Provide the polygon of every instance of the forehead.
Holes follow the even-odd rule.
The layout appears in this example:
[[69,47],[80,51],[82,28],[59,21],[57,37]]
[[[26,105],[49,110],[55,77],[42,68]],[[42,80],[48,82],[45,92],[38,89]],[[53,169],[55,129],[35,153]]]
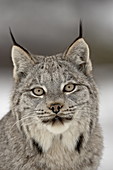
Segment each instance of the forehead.
[[73,80],[73,79],[76,80],[76,76],[79,74],[76,72],[76,68],[72,65],[72,63],[67,62],[60,57],[54,56],[48,56],[50,57],[45,57],[43,61],[43,62],[40,63],[34,66],[34,70],[33,68],[32,73],[33,77],[32,82],[35,82],[35,84],[37,83],[41,85],[45,85],[50,86],[51,83],[51,86],[58,86],[62,84],[60,83],[65,83],[66,81]]
[[63,66],[59,64],[59,61],[56,56],[49,56],[51,57],[46,57],[43,63],[42,64],[43,67],[42,68],[44,69],[40,70],[40,74],[39,72],[36,73],[39,73],[39,77],[41,77],[39,79],[40,83],[44,83],[44,84],[46,83],[47,84],[51,82],[52,84],[56,84],[57,86],[57,84],[63,82],[61,81],[66,81],[64,80],[65,76],[64,73],[63,69],[64,70]]
[[43,64],[44,68],[44,72],[49,72],[47,73],[53,72],[53,73],[57,71],[58,71],[59,67],[58,60],[56,56],[48,56],[50,57],[45,57],[44,63]]

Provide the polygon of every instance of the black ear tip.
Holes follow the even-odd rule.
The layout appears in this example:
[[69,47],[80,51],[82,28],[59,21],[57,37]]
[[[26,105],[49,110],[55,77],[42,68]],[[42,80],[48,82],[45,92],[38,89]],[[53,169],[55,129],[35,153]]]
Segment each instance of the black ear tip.
[[82,24],[82,20],[80,18],[79,29],[79,38],[82,38],[83,37],[83,33]]
[[11,27],[9,25],[9,31],[11,34]]
[[9,32],[14,45],[19,47],[23,49],[25,52],[29,54],[29,52],[27,50],[17,43],[13,35],[11,28],[9,26]]
[[13,35],[11,28],[9,26],[9,32],[14,45],[18,45]]

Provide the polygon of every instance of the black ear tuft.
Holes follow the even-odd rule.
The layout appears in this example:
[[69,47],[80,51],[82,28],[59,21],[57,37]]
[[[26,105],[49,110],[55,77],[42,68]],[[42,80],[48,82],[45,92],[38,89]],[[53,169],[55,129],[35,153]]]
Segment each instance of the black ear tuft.
[[75,41],[76,41],[81,38],[83,38],[83,31],[82,24],[82,20],[80,18],[79,29],[79,35],[76,39]]
[[66,55],[69,49],[75,42],[81,38],[83,38],[83,35],[82,22],[80,18],[79,27],[79,35],[71,44],[67,49],[65,53],[65,55]]
[[29,52],[27,50],[17,43],[12,32],[11,28],[9,26],[9,29],[10,35],[14,45],[19,47],[25,51],[25,52],[29,54]]
[[79,38],[82,38],[83,36],[83,35],[82,22],[80,18],[79,29]]
[[19,45],[16,41],[13,35],[11,28],[9,26],[9,29],[10,35],[14,45],[19,46]]

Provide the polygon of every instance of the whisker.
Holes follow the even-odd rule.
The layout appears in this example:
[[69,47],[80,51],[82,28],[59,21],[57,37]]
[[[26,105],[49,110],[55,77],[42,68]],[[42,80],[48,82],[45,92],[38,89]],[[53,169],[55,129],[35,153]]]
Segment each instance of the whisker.
[[[38,118],[48,118],[49,120],[50,117],[54,117],[54,114],[52,114],[49,112],[40,112],[39,110],[39,112],[35,110],[31,112],[27,112],[29,113],[27,114],[21,118],[21,119],[16,121],[12,126],[10,129],[10,132],[14,126],[19,123],[23,121],[28,119],[29,118],[35,119],[36,120]],[[74,108],[73,106],[73,109],[69,109],[61,111],[64,113],[60,114],[60,115],[65,117],[66,116],[72,116],[75,112],[76,111],[85,111],[85,112],[89,110],[90,112],[91,108],[87,107],[85,107],[78,109],[80,108]],[[24,122],[24,125],[26,125],[28,124]],[[32,112],[36,111],[35,112],[35,113]],[[33,115],[30,115],[31,114]]]
[[30,125],[34,122],[33,121],[29,123],[25,123],[21,125],[23,126],[24,124],[25,126]]
[[29,118],[35,118],[36,120],[36,117],[34,116],[25,116],[23,117],[19,120],[18,120],[14,123],[10,129],[10,132],[14,126],[18,123],[23,121],[24,120],[25,120]]
[[50,112],[40,112],[36,111],[37,114],[40,115],[46,114],[50,114]]

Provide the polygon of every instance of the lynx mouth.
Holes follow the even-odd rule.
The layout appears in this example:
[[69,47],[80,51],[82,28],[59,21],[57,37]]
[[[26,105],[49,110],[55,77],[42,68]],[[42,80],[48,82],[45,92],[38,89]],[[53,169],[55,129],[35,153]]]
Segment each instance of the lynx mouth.
[[60,124],[64,125],[64,123],[65,123],[72,120],[72,116],[65,117],[61,117],[57,115],[53,118],[51,119],[46,119],[42,120],[43,123],[48,124],[55,125],[56,124]]

